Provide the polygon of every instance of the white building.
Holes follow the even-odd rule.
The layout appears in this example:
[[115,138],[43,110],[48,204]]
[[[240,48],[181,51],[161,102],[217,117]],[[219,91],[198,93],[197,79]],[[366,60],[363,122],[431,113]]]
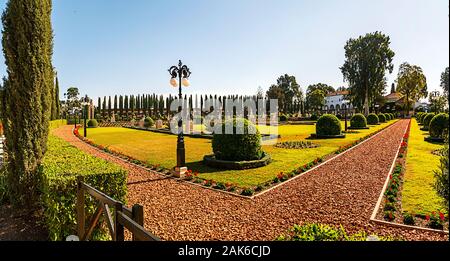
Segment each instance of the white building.
[[349,101],[345,99],[345,95],[348,95],[348,91],[336,91],[338,92],[333,92],[328,94],[325,99],[325,103],[324,110],[325,110],[332,113],[336,112],[337,113],[341,112],[341,110],[345,110],[347,105],[349,110],[353,108]]

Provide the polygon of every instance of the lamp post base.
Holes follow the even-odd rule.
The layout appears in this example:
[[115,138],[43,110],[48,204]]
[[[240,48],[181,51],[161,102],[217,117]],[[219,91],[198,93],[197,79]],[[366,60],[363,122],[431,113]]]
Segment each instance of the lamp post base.
[[175,167],[172,172],[175,177],[183,179],[184,177],[185,179],[185,175],[188,169],[186,168],[188,167]]

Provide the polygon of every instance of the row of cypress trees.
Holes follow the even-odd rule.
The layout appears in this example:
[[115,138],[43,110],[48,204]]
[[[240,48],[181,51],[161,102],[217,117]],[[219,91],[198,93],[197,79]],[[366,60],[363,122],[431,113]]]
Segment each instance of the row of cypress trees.
[[47,141],[49,130],[49,120],[58,114],[59,107],[56,100],[59,90],[55,86],[55,73],[52,65],[53,43],[53,34],[51,20],[52,0],[9,0],[2,16],[3,29],[2,42],[7,74],[2,87],[1,115],[6,139],[5,150],[8,157],[6,169],[7,174],[8,195],[11,203],[15,205],[32,205],[38,194],[39,175],[38,168],[47,149]]

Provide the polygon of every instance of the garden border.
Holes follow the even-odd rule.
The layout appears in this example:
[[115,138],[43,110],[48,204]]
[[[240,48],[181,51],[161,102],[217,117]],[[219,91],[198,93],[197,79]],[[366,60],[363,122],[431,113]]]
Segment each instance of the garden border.
[[[377,224],[385,225],[393,227],[411,229],[420,230],[426,232],[433,232],[448,235],[449,231],[421,227],[402,224],[381,220],[377,219],[376,217],[380,209],[381,203],[383,199],[389,182],[389,178],[391,174],[392,174],[397,162],[398,156],[400,152],[402,141],[403,143],[403,137],[399,143],[396,155],[393,161],[389,172],[387,176],[383,187],[374,209],[370,218],[369,222]],[[407,134],[408,130],[408,125],[404,132],[402,137]],[[413,120],[409,119],[409,124],[411,124]]]
[[[354,149],[377,136],[400,122],[398,119],[397,121],[379,130],[374,134],[369,134],[364,137],[371,136],[362,141],[353,146],[346,149],[338,154],[323,162],[314,166],[306,171],[299,174],[289,179],[260,192],[256,192],[252,196],[247,196],[240,194],[205,186],[179,178],[175,177],[171,174],[168,175],[158,171],[152,169],[129,161],[113,154],[100,149],[93,145],[86,142],[80,137],[76,136],[74,132],[75,128],[72,128],[72,135],[78,139],[85,144],[98,151],[106,154],[116,159],[118,159],[133,166],[138,167],[142,169],[150,172],[167,178],[171,178],[178,181],[187,183],[190,185],[195,185],[207,189],[221,193],[223,193],[241,198],[252,199],[263,195],[279,187],[304,175],[309,173],[319,167],[341,156]],[[324,155],[325,158],[328,155]]]

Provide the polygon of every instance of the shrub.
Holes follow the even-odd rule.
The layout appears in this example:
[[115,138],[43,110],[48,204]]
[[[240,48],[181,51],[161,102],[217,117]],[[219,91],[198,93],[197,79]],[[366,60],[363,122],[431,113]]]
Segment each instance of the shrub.
[[245,196],[252,196],[254,193],[253,189],[249,188],[245,188],[245,190],[244,188],[241,194]]
[[280,114],[279,119],[280,122],[284,122],[288,120],[288,116],[284,114]]
[[144,127],[148,128],[154,126],[154,124],[155,124],[153,119],[150,117],[146,117],[144,120]]
[[351,118],[350,123],[351,127],[354,128],[366,128],[367,126],[367,122],[366,117],[362,114],[356,114]]
[[[248,120],[239,118],[224,122],[221,127],[222,129],[222,134],[214,133],[212,142],[212,146],[216,159],[230,161],[243,161],[258,160],[263,157],[263,152],[261,148],[261,135],[254,125]],[[225,134],[225,126],[228,124],[233,126],[233,134]],[[243,126],[243,134],[236,134],[238,125]]]
[[[341,225],[340,228],[335,228],[328,225],[320,224],[312,223],[314,224],[307,224],[300,226],[295,224],[292,229],[290,229],[286,235],[282,235],[277,238],[278,241],[366,241],[368,237],[366,233],[362,231],[354,234],[350,236]],[[386,237],[378,237],[374,235],[371,237],[375,237],[382,241],[388,241],[393,239]]]
[[413,215],[408,213],[404,213],[403,218],[403,223],[407,225],[415,225],[414,215],[413,217]]
[[428,223],[427,226],[433,229],[443,229],[443,224],[445,220],[445,216],[444,213],[439,212],[439,213],[434,212],[430,215],[426,215],[426,219]]
[[382,123],[386,122],[386,116],[384,114],[380,113],[379,115],[378,113],[378,118],[380,123]]
[[389,113],[385,113],[384,115],[386,116],[386,120],[389,121],[393,120],[393,118],[391,114]]
[[275,147],[279,148],[290,149],[298,149],[315,148],[320,146],[309,141],[286,141],[284,142],[280,142],[275,145]]
[[444,148],[440,151],[441,158],[440,159],[440,165],[438,170],[434,171],[434,175],[435,179],[434,187],[437,193],[444,201],[444,206],[448,208],[449,204],[449,150],[448,135],[445,139],[445,144]]
[[373,114],[369,114],[367,118],[367,121],[369,125],[375,125],[379,124],[379,119],[377,115],[372,113]]
[[[76,214],[77,176],[83,175],[86,183],[90,185],[115,199],[124,202],[126,195],[126,172],[118,166],[101,159],[88,155],[62,140],[53,136],[49,136],[47,153],[39,170],[42,178],[41,185],[41,199],[44,211],[44,221],[48,229],[50,240],[63,240],[67,235],[76,234]],[[86,199],[86,212],[87,220],[92,216],[97,206],[93,200],[88,197]],[[99,239],[105,235],[101,229],[97,227],[93,235],[93,239]]]
[[339,119],[335,116],[330,114],[325,114],[319,118],[316,124],[316,134],[320,136],[337,135],[341,135],[341,123]]
[[449,124],[449,115],[445,113],[440,113],[432,118],[429,125],[429,132],[431,137],[438,138],[442,138],[444,134],[448,132]]
[[8,192],[7,179],[7,175],[5,167],[1,166],[3,167],[0,167],[0,205],[7,202],[8,200]]
[[92,119],[87,122],[87,127],[92,128],[96,128],[98,127],[98,123],[96,119]]
[[432,119],[434,118],[435,114],[433,113],[429,113],[424,116],[422,122],[424,131],[425,130],[429,130],[429,126]]
[[319,117],[317,116],[319,115],[314,114],[312,116],[311,114],[310,120],[315,121],[317,121]]

